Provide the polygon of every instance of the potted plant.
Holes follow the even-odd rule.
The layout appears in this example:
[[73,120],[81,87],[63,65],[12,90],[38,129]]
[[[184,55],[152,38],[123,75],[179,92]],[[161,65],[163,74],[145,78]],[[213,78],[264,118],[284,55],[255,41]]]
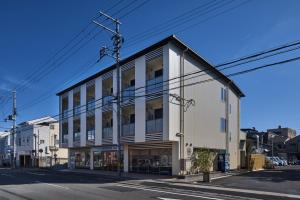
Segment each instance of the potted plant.
[[193,168],[197,171],[199,171],[203,173],[203,182],[209,182],[211,181],[210,174],[210,170],[213,164],[213,160],[215,156],[215,153],[212,151],[206,148],[202,149],[199,149],[194,151],[192,159],[193,164]]

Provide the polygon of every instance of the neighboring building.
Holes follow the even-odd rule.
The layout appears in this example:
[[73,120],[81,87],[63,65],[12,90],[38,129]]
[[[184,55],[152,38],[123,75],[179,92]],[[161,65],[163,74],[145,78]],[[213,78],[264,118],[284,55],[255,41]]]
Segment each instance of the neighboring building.
[[244,128],[240,130],[246,133],[246,138],[247,150],[246,150],[248,154],[257,153],[263,153],[264,151],[265,146],[264,143],[264,138],[265,132],[262,132],[255,129],[255,127],[251,128]]
[[11,152],[11,136],[10,132],[0,132],[0,166],[10,166],[11,162],[11,156],[10,158]]
[[279,124],[278,128],[270,129],[267,130],[267,132],[270,132],[276,134],[276,135],[285,137],[290,139],[296,137],[296,130],[289,128],[282,128]]
[[292,162],[295,161],[299,161],[300,159],[300,135],[296,135],[298,136],[294,137],[286,142],[285,148],[287,153],[287,157],[288,161]]
[[51,166],[55,164],[60,164],[60,162],[67,162],[68,150],[64,148],[59,148],[59,123],[53,118],[47,117],[37,119],[28,121],[18,124],[16,131],[16,162],[17,166],[22,167],[27,167],[38,166],[42,167]]
[[[190,158],[194,149],[203,148],[209,148],[215,151],[220,155],[230,154],[229,159],[230,169],[240,168],[240,98],[245,96],[233,82],[174,36],[171,36],[121,61],[121,89],[122,93],[121,112],[122,119],[121,132],[122,167],[125,172],[135,172],[169,174],[177,175],[180,171],[180,163],[184,163],[185,171],[189,171],[191,166]],[[117,123],[116,104],[114,100],[117,88],[117,80],[116,66],[113,65],[58,93],[60,105],[60,146],[69,148],[69,168],[85,168],[107,170],[117,170]],[[178,97],[182,99],[193,100],[195,104],[182,110],[178,104]],[[201,70],[203,75],[191,79],[189,75],[179,83],[178,77]],[[201,81],[205,81],[200,84],[192,84]],[[178,136],[183,135],[181,142]],[[181,157],[185,160],[180,162]]]

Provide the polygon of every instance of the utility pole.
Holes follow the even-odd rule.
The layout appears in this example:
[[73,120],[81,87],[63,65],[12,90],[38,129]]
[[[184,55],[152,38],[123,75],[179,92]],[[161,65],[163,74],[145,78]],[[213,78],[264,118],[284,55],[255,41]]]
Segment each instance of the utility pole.
[[120,65],[120,52],[121,46],[123,42],[123,38],[120,33],[120,27],[121,23],[118,19],[114,19],[114,18],[100,11],[100,15],[105,17],[113,22],[115,26],[115,30],[112,29],[94,20],[93,21],[95,24],[99,26],[113,34],[112,38],[111,39],[113,42],[113,49],[110,49],[106,47],[102,47],[100,51],[100,59],[107,55],[112,57],[114,58],[116,62],[117,78],[117,91],[116,95],[117,105],[117,142],[118,148],[117,146],[118,152],[118,173],[120,177],[121,175],[121,147],[120,140],[121,132],[120,134],[121,129],[120,110]]
[[12,135],[11,133],[12,137],[13,152],[10,154],[12,155],[11,164],[13,168],[16,168],[16,118],[17,114],[16,103],[16,90],[12,91],[13,105],[12,114],[8,116],[5,120],[7,123],[7,121],[11,121],[13,122]]

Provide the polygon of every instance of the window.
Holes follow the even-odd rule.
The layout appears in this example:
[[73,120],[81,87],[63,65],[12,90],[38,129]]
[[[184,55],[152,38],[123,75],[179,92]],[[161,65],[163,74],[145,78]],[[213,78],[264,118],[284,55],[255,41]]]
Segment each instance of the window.
[[160,70],[155,71],[155,78],[158,77],[162,76],[163,74],[163,69],[158,69]]
[[55,126],[52,124],[51,126],[50,124],[50,129],[54,130]]
[[220,121],[220,131],[222,132],[226,132],[227,128],[226,126],[227,120],[226,119],[222,117]]
[[130,117],[130,123],[135,123],[135,114],[131,114]]
[[134,79],[130,81],[130,86],[135,86],[135,79]]
[[44,144],[46,142],[44,140],[40,140],[40,144]]
[[221,87],[221,100],[222,102],[226,102],[227,96],[227,92],[225,88]]
[[231,103],[229,106],[229,112],[231,115]]
[[163,109],[161,108],[157,109],[154,110],[154,115],[155,119],[159,119],[163,118]]

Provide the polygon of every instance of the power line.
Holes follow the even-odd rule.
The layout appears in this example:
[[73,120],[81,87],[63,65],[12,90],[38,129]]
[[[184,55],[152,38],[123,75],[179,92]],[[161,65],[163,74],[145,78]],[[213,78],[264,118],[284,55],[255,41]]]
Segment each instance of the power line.
[[[122,15],[121,15],[120,19],[125,17],[132,13],[134,11],[143,6],[150,1],[145,1],[137,5],[130,10],[125,13]],[[120,13],[118,12],[122,11],[122,9],[126,8],[131,5],[133,5],[131,4],[137,0],[133,0],[135,1],[132,1],[124,7],[115,13]],[[93,38],[99,34],[99,33],[103,31],[101,30],[92,37]],[[78,74],[81,75],[81,74],[80,70]],[[23,106],[25,105],[21,106],[22,107],[24,106],[25,107],[28,105]],[[46,97],[42,99],[47,99]],[[33,105],[37,105],[32,103],[31,103]],[[38,97],[40,98],[43,96]],[[94,66],[93,64],[92,66]],[[50,96],[49,94],[48,96]]]
[[[188,87],[200,84],[202,84],[221,79],[220,77],[216,78],[211,78],[194,82],[186,84],[182,86],[177,86],[170,88],[161,90],[155,93],[136,96],[123,96],[126,97],[131,97],[135,99],[143,97],[152,97],[150,96],[156,97],[160,97],[164,94],[170,94],[166,92],[178,89],[184,87]],[[253,72],[261,69],[270,67],[284,64],[297,61],[300,60],[300,56],[289,59],[281,61],[263,65],[249,69],[231,73],[226,75],[228,77],[232,77],[236,76]],[[112,101],[105,104],[98,103],[101,105],[96,107],[97,104],[95,104],[95,108],[93,109],[97,109],[108,105],[112,105],[113,101]],[[58,119],[57,121],[60,122],[70,118],[74,116],[72,115],[69,116],[62,119]],[[50,117],[48,118],[62,117],[64,113],[59,113],[59,114]],[[79,106],[79,107],[68,110],[67,112],[69,112],[75,109],[81,108],[86,106],[87,104]],[[81,112],[79,114],[90,112],[85,109]],[[45,119],[41,120],[36,122],[36,123],[43,122]],[[103,99],[103,96],[102,98],[95,100],[95,102]],[[57,122],[52,122],[55,123]]]

